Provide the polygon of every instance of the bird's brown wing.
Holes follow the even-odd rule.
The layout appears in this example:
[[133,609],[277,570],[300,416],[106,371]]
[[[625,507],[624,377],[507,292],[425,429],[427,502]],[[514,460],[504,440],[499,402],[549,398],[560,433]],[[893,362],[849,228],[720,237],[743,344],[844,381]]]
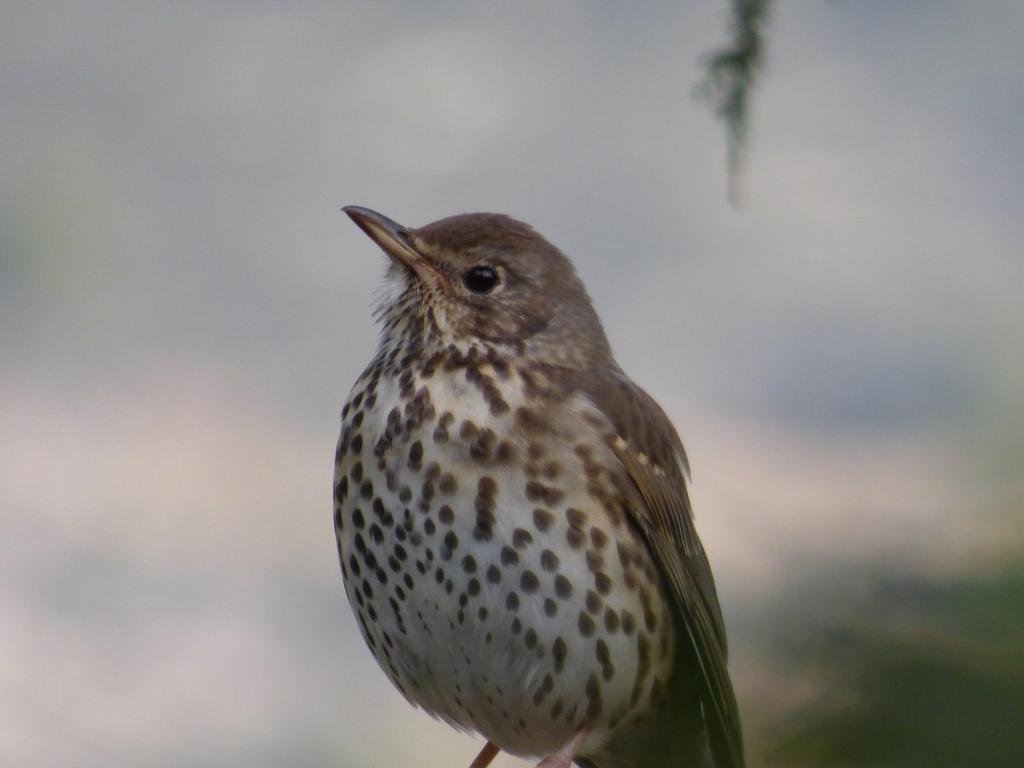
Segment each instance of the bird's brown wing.
[[715,766],[741,768],[744,764],[742,740],[738,709],[726,666],[727,648],[724,625],[709,562],[695,529],[684,472],[688,472],[687,460],[677,432],[656,402],[621,372],[584,375],[577,380],[584,395],[609,419],[618,439],[610,435],[609,442],[629,478],[625,491],[630,513],[642,533],[674,597],[688,644],[685,655],[695,660],[703,682],[701,701]]

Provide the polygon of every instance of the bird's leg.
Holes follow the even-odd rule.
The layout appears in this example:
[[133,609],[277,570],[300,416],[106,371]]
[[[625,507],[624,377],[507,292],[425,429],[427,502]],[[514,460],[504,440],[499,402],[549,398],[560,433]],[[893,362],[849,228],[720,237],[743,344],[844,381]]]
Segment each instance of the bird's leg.
[[499,752],[499,747],[488,741],[478,755],[471,764],[469,768],[487,768]]
[[570,768],[584,733],[580,731],[556,753],[548,756],[537,765],[537,768]]

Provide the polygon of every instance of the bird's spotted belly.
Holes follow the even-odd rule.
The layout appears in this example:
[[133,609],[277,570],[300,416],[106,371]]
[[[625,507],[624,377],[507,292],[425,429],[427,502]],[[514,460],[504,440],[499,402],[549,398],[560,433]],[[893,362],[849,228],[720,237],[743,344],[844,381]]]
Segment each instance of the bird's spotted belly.
[[513,372],[501,388],[477,385],[488,372],[462,370],[425,377],[390,378],[370,370],[356,386],[345,410],[335,475],[335,525],[347,593],[368,646],[406,698],[455,725],[480,732],[503,749],[520,755],[554,751],[584,726],[590,739],[599,739],[657,699],[671,672],[674,640],[672,622],[655,569],[641,540],[612,502],[615,490],[602,484],[600,467],[556,432],[524,428],[522,389]]

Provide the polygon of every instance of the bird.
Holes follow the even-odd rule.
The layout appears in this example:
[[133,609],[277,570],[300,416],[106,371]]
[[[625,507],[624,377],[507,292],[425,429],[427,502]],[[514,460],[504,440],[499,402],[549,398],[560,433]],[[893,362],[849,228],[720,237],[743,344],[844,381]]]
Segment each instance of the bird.
[[530,226],[503,214],[476,213],[451,216],[419,228],[408,228],[368,208],[347,205],[342,211],[390,257],[384,286],[375,314],[380,327],[379,346],[343,406],[335,461],[333,518],[344,586],[364,641],[391,682],[409,702],[446,723],[487,740],[470,768],[485,768],[500,751],[538,761],[538,768],[621,768],[743,768],[744,756],[739,711],[727,667],[726,631],[709,562],[696,530],[688,491],[689,465],[682,441],[660,405],[619,368],[588,293],[568,257]]

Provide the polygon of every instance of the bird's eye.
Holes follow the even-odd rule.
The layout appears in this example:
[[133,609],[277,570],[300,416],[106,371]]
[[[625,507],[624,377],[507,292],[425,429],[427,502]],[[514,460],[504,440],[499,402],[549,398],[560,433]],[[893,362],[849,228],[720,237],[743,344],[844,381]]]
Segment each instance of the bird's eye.
[[463,282],[467,289],[474,293],[481,294],[488,294],[499,284],[499,276],[496,270],[488,266],[480,265],[472,268],[463,274]]

